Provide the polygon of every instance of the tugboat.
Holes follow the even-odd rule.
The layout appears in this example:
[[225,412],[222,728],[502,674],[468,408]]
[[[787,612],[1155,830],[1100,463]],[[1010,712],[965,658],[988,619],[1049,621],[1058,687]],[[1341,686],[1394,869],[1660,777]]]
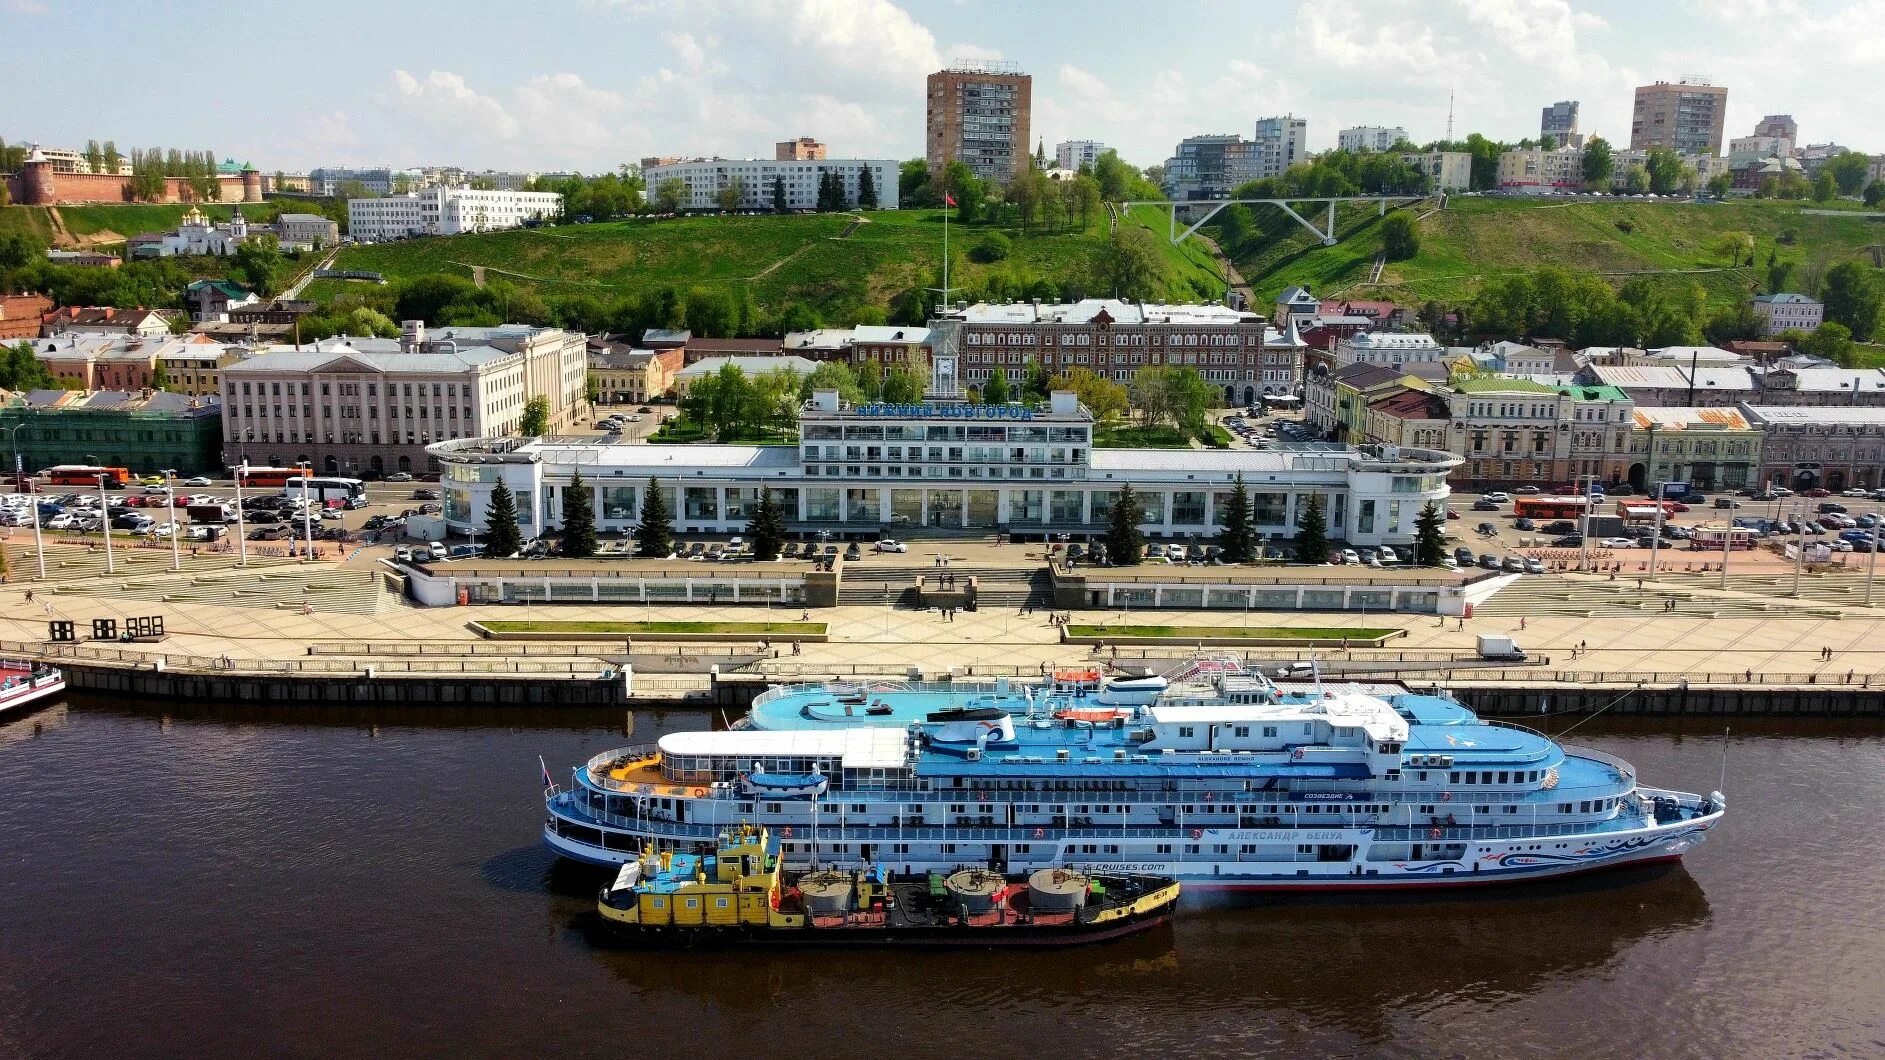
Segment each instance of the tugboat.
[[887,874],[879,864],[849,869],[790,870],[779,857],[767,829],[744,825],[721,831],[713,855],[650,851],[626,863],[598,896],[598,911],[609,929],[636,940],[680,944],[751,943],[1046,947],[1092,942],[1142,932],[1169,921],[1180,892],[1179,883],[1168,877],[1126,873],[1092,873],[1070,868],[1051,868],[1017,876],[974,866],[949,873]]
[[64,691],[65,681],[61,671],[38,661],[0,658],[0,712],[22,708],[33,702]]

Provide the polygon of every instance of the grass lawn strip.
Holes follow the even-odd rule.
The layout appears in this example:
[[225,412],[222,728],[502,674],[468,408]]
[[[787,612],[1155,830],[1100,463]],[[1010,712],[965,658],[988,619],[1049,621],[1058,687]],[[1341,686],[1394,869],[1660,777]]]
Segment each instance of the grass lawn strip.
[[1328,641],[1376,641],[1398,634],[1402,630],[1390,628],[1290,627],[1186,626],[1138,625],[1125,626],[1072,624],[1067,627],[1068,636],[1078,638],[1168,638],[1178,640],[1224,639],[1275,640],[1309,643]]
[[743,637],[763,635],[782,636],[802,636],[821,635],[827,632],[827,624],[820,622],[711,622],[568,620],[495,620],[478,623],[492,633],[611,634],[621,635],[650,634],[690,634],[697,635],[720,634]]

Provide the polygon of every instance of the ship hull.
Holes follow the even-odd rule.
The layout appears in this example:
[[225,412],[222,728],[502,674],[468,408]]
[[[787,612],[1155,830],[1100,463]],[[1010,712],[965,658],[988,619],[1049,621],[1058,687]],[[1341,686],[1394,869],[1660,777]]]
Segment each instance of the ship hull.
[[1130,936],[1166,925],[1172,919],[1169,905],[1157,911],[1099,925],[974,927],[796,928],[735,927],[723,928],[647,928],[602,920],[613,936],[636,944],[687,947],[741,946],[748,945],[812,946],[968,948],[1012,947],[1021,948],[1048,948],[1095,943]]

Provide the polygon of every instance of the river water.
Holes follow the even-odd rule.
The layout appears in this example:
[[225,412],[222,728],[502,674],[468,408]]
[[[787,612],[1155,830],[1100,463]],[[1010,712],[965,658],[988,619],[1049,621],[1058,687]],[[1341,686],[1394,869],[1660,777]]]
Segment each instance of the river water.
[[[0,724],[0,1057],[192,1056],[699,1056],[1214,1055],[1251,1054],[1690,1057],[1879,1056],[1885,1049],[1885,727],[1875,723],[1740,722],[1729,749],[1729,819],[1682,867],[1619,871],[1548,886],[1409,898],[1188,901],[1173,929],[1119,942],[1052,952],[645,952],[610,944],[590,920],[600,870],[558,862],[538,845],[540,753],[556,772],[624,741],[624,718],[609,713],[145,706],[79,697]],[[1699,791],[1715,788],[1724,761],[1720,722],[1596,719],[1574,738],[1633,760],[1648,783]],[[640,714],[634,739],[710,723],[703,713]]]

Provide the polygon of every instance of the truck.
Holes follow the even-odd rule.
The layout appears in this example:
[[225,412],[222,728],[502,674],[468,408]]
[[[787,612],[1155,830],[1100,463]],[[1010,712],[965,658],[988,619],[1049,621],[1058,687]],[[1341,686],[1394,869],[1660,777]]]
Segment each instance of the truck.
[[235,512],[232,506],[223,504],[193,504],[186,507],[187,515],[192,523],[201,524],[220,525],[235,522]]
[[1477,638],[1478,655],[1483,659],[1494,660],[1522,660],[1526,658],[1526,653],[1509,635],[1480,634]]

